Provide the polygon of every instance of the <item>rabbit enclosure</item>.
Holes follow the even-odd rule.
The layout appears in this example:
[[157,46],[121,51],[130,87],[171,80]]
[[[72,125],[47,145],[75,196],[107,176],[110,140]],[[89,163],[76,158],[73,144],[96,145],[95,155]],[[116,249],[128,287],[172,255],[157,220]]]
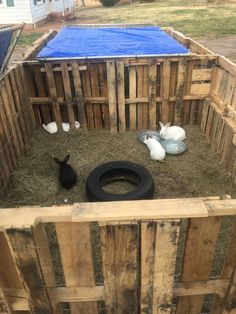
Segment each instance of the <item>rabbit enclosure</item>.
[[[235,191],[236,173],[236,65],[222,56],[217,55],[193,40],[172,29],[165,29],[167,33],[191,50],[189,54],[146,57],[51,61],[40,62],[35,59],[36,55],[48,41],[56,35],[56,30],[51,31],[36,42],[26,54],[22,62],[6,72],[0,79],[0,182],[1,186],[0,233],[0,313],[84,313],[88,314],[109,313],[159,313],[195,314],[202,313],[236,313],[236,195]],[[59,191],[59,198],[46,199],[51,187],[43,185],[44,178],[34,177],[36,167],[46,174],[57,169],[45,167],[46,163],[51,163],[54,152],[62,157],[72,151],[71,163],[84,144],[84,155],[77,160],[79,164],[85,158],[79,177],[87,175],[97,164],[116,157],[142,162],[139,152],[148,160],[145,165],[163,179],[167,174],[178,177],[175,182],[179,189],[175,194],[166,180],[151,200],[112,202],[86,202],[81,191],[86,178],[80,178],[80,188],[74,191],[68,203],[63,202],[69,194]],[[186,127],[188,151],[180,157],[168,157],[163,165],[150,160],[148,153],[136,139],[138,130],[158,128],[158,120]],[[69,122],[72,130],[68,133],[47,134],[41,126],[55,120],[60,129],[62,121]],[[28,190],[35,198],[20,194],[17,186],[25,180]],[[41,182],[46,196],[40,199],[35,195],[40,188]],[[99,160],[94,159],[92,149],[100,150]],[[81,124],[81,129],[75,131],[74,124],[77,119]],[[195,178],[200,178],[192,189],[187,190]],[[184,176],[180,173],[185,171],[186,185],[180,185]],[[197,159],[192,160],[187,157],[196,152]],[[24,169],[28,169],[27,178],[22,178]],[[45,157],[45,164],[38,164]],[[113,145],[115,139],[118,147]]]

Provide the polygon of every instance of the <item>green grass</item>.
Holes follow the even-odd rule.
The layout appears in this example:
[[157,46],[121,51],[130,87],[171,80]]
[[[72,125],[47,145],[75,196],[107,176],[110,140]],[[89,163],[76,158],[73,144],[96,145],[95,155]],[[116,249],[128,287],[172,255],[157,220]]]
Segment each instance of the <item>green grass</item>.
[[154,23],[163,27],[172,27],[180,31],[189,36],[197,38],[205,37],[209,35],[214,37],[227,35],[236,34],[236,4],[214,5],[208,5],[207,7],[197,6],[193,7],[192,2],[188,2],[180,0],[171,0],[167,1],[159,0],[161,1],[150,3],[137,3],[130,5],[120,5],[110,8],[99,7],[95,8],[88,8],[80,9],[77,13],[78,18],[77,23]]
[[43,32],[27,33],[27,30],[23,32],[20,37],[17,44],[19,46],[28,46],[32,45],[32,43],[44,34]]

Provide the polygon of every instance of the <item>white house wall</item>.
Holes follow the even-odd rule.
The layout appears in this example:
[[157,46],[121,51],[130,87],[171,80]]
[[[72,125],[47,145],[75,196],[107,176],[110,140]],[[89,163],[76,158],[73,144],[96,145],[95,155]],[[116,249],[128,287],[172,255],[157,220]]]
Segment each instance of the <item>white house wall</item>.
[[3,3],[0,4],[0,24],[12,24],[25,22],[26,23],[32,23],[32,16],[30,7],[29,2],[29,0],[14,0],[14,6],[12,7],[8,7],[6,3],[6,0],[2,0]]
[[64,9],[71,8],[71,11],[74,5],[74,0],[52,0],[50,3],[49,0],[45,0],[45,3],[43,3],[43,0],[40,4],[38,1],[37,5],[34,5],[33,0],[29,0],[32,1],[33,11],[33,18],[35,23],[47,18],[47,17],[49,13],[58,12],[64,12]]
[[42,0],[37,2],[36,6],[34,3],[34,0],[14,0],[14,7],[7,7],[6,0],[2,0],[2,5],[0,2],[0,24],[12,24],[25,22],[30,24],[39,22],[40,21],[46,19],[49,13],[57,12],[61,12],[63,13],[65,9],[72,11],[74,4],[74,0],[52,0],[50,3],[49,0],[45,0],[45,4]]

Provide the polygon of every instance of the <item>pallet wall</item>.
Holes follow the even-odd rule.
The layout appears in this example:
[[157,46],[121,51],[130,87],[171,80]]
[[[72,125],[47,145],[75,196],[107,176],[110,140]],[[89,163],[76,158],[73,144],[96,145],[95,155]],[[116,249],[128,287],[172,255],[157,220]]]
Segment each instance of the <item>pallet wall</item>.
[[83,127],[94,128],[104,128],[122,132],[126,130],[147,129],[156,129],[159,121],[176,123],[177,124],[199,123],[201,119],[201,100],[210,94],[212,71],[211,64],[213,57],[209,58],[204,57],[176,58],[169,58],[129,60],[90,62],[82,63],[77,61],[72,62],[25,64],[24,68],[26,75],[36,122],[38,126],[55,120],[60,127],[62,122],[69,122],[72,126],[77,119]]
[[7,189],[8,181],[16,166],[18,160],[24,153],[25,148],[32,134],[35,124],[34,116],[30,102],[24,72],[21,66],[18,66],[5,74],[0,80],[0,187],[0,197]]
[[[181,314],[185,313],[198,314],[203,312],[205,296],[210,294],[214,299],[208,307],[208,313],[235,313],[235,265],[236,249],[235,245],[236,227],[235,221],[236,213],[236,200],[215,198],[201,199],[158,200],[123,202],[87,203],[47,208],[28,208],[6,209],[0,212],[0,305],[1,313],[17,313],[22,310],[26,313],[84,313],[95,314],[134,313],[167,314],[174,313]],[[227,248],[219,275],[211,279],[213,264],[219,253],[218,245],[220,230],[225,215],[231,215],[233,221],[231,231],[227,233]],[[95,281],[94,275],[97,270],[97,261],[92,253],[94,249],[90,242],[90,222],[96,222],[98,227],[96,252],[101,252],[102,275],[100,281]],[[55,224],[61,262],[52,253],[45,228],[48,222]],[[181,276],[176,276],[175,269],[178,245],[182,245],[184,255]],[[185,238],[180,232],[180,225],[182,217],[188,220],[188,230]],[[64,285],[59,284],[55,271],[61,265],[65,281]]]

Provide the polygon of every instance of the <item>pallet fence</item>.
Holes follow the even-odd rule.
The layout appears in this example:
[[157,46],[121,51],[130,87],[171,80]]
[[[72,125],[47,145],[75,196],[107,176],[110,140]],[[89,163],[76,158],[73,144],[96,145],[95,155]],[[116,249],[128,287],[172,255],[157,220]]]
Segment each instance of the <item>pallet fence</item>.
[[[228,249],[225,255],[220,278],[210,278],[221,224],[225,216],[236,217],[236,200],[214,198],[208,198],[119,202],[93,203],[84,203],[65,206],[43,208],[27,207],[8,209],[0,212],[0,250],[0,288],[1,294],[0,303],[1,313],[15,313],[19,311],[30,313],[102,313],[98,309],[98,302],[104,301],[106,313],[190,313],[195,314],[200,313],[204,304],[204,297],[209,294],[214,296],[211,313],[235,313],[235,259],[236,253],[235,244],[236,226],[234,218],[230,236]],[[45,227],[48,223],[55,224],[65,282],[65,286],[58,286],[55,271],[55,256],[53,263]],[[91,222],[99,224],[100,243],[96,250],[101,250],[103,279],[100,283],[95,283],[94,276],[95,269],[90,242],[85,240],[89,234],[89,226]],[[181,280],[176,282],[175,275],[176,255],[179,242],[179,234],[180,222],[183,218],[188,220],[189,227],[186,238]],[[65,312],[62,306],[65,302],[71,305]]]

